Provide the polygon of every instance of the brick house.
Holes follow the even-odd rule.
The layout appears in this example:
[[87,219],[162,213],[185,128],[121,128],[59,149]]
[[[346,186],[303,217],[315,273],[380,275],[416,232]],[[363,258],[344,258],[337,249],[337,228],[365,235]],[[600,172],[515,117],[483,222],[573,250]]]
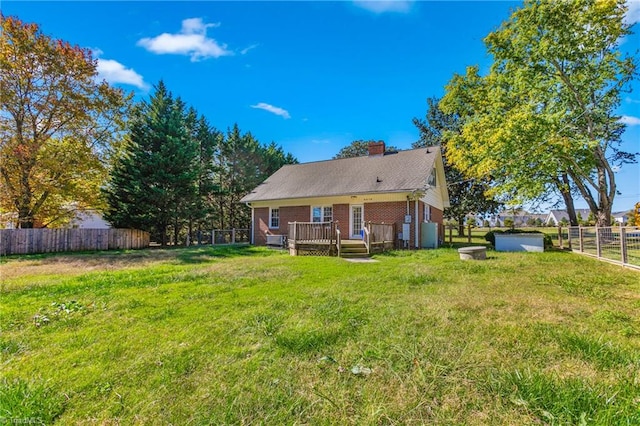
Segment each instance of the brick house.
[[342,235],[351,240],[362,239],[362,229],[365,222],[396,224],[396,247],[421,248],[421,222],[438,223],[440,240],[443,234],[443,209],[449,206],[449,202],[440,147],[432,147],[385,153],[384,141],[369,144],[368,156],[314,162],[294,165],[285,165],[242,199],[252,210],[252,243],[256,245],[266,245],[268,235],[288,235],[288,222],[336,222]]

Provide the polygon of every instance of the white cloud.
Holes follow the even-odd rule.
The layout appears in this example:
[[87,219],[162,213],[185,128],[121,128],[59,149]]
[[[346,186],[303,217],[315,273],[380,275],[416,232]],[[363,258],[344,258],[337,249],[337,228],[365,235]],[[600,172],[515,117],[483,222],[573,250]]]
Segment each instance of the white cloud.
[[245,55],[246,54],[251,50],[259,46],[257,45],[259,44],[253,44],[241,50],[240,53],[241,55]]
[[233,55],[233,51],[227,49],[227,45],[219,43],[215,40],[206,36],[207,29],[218,27],[220,23],[210,24],[205,24],[201,18],[190,18],[182,21],[182,27],[179,33],[174,34],[164,33],[152,38],[142,38],[136,43],[151,52],[158,54],[173,54],[186,55],[190,56],[192,62],[211,57],[215,58]]
[[144,81],[142,76],[130,68],[127,68],[122,64],[114,60],[98,58],[97,67],[98,76],[111,84],[125,84],[135,86],[146,91],[150,87]]
[[640,0],[627,0],[626,4],[628,8],[627,12],[625,16],[624,22],[629,25],[632,25],[640,21]]
[[620,119],[620,122],[627,125],[628,126],[636,126],[640,125],[640,118],[632,116],[623,115]]
[[261,102],[255,105],[251,105],[251,108],[261,109],[283,117],[283,118],[287,119],[291,118],[291,117],[288,111],[282,108]]
[[182,21],[182,26],[181,33],[186,34],[206,34],[206,28],[215,28],[220,26],[220,23],[213,23],[205,24],[201,18],[189,18]]
[[402,13],[408,13],[412,7],[413,0],[354,0],[354,5],[378,14],[389,12]]

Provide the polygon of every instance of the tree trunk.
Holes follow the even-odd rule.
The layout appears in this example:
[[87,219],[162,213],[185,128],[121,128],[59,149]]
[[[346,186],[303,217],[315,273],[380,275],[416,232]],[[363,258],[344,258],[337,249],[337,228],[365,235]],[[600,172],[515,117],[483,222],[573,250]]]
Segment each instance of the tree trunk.
[[611,216],[610,212],[611,210],[610,207],[607,211],[607,209],[598,211],[595,215],[596,219],[596,226],[601,227],[607,227],[611,226]]
[[162,247],[166,247],[167,245],[167,226],[164,224],[163,224],[158,229],[161,234],[161,245]]
[[23,229],[30,229],[34,227],[34,220],[32,215],[30,214],[30,210],[28,206],[18,209],[18,228]]
[[579,226],[574,204],[574,201],[571,193],[569,177],[566,173],[562,173],[561,177],[563,182],[557,186],[564,200],[569,220],[571,226]]
[[24,229],[29,229],[34,227],[34,221],[33,212],[31,206],[33,197],[30,184],[27,176],[24,172],[21,181],[21,191],[22,193],[17,203],[18,217],[18,227]]
[[464,237],[465,235],[465,231],[464,216],[462,216],[457,218],[458,226],[458,237]]

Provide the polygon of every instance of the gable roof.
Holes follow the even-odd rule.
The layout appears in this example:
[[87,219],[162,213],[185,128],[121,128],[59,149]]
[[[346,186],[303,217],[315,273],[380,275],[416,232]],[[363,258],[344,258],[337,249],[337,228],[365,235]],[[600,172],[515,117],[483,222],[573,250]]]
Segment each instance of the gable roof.
[[339,159],[284,166],[277,171],[251,192],[242,198],[241,202],[265,201],[286,199],[374,193],[409,192],[425,188],[426,180],[434,167],[436,159],[441,155],[439,146],[395,152],[389,152],[382,155]]
[[[568,220],[569,218],[568,214],[566,210],[551,210],[549,214],[549,220],[552,216],[555,220],[559,222],[564,218],[564,219]],[[586,220],[591,212],[591,209],[575,209],[576,217],[579,213],[582,218]]]

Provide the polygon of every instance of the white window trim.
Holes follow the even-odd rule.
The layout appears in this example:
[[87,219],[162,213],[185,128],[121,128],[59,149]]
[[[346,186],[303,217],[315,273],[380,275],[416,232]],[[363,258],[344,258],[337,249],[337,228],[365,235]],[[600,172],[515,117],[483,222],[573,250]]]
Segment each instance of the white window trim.
[[313,212],[315,208],[320,208],[321,210],[321,221],[318,223],[323,223],[327,222],[324,215],[324,209],[327,208],[331,208],[332,213],[332,217],[331,220],[333,220],[334,211],[333,210],[333,205],[312,205],[310,211],[310,221],[313,222],[314,216],[313,217]]
[[[268,221],[269,229],[279,229],[280,225],[280,216],[279,207],[273,208],[270,207],[269,210],[269,216]],[[278,212],[278,226],[272,226],[273,210],[277,210]]]
[[424,206],[423,221],[426,222],[431,222],[431,216],[430,205],[425,203]]
[[437,177],[437,171],[435,167],[434,167],[428,177],[426,182],[428,186],[435,187],[437,187],[438,178]]

